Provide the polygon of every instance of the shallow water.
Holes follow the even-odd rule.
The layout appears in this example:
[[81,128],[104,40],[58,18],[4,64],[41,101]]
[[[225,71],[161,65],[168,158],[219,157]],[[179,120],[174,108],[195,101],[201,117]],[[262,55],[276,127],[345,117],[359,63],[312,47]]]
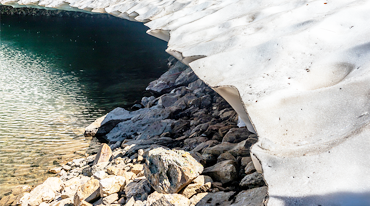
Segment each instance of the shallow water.
[[79,153],[85,151],[89,144],[89,140],[83,137],[84,128],[94,120],[117,106],[127,107],[140,99],[148,83],[166,70],[166,60],[168,56],[164,51],[166,47],[166,43],[149,36],[145,32],[146,28],[140,24],[130,22],[105,15],[100,17],[94,16],[76,19],[71,17],[63,17],[1,16],[0,73],[0,196],[17,184],[35,184],[43,180],[48,176],[46,172],[49,168],[67,160],[80,157]]

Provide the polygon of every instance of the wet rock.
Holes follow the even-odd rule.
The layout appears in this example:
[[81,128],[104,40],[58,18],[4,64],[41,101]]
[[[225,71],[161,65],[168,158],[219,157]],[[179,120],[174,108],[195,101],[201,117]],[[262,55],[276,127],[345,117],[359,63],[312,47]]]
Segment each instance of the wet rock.
[[203,170],[203,166],[199,163],[188,153],[183,151],[175,150],[168,150],[161,148],[155,148],[157,149],[150,150],[147,155],[146,162],[144,166],[144,173],[153,188],[157,191],[163,193],[176,193],[193,181]]
[[18,197],[12,194],[9,195],[4,197],[0,200],[0,206],[8,206],[12,204],[12,203],[16,201],[17,198]]
[[109,162],[110,159],[112,155],[112,151],[110,147],[106,144],[102,144],[102,145],[100,149],[100,150],[96,156],[95,161],[94,159],[93,165],[97,165],[97,164]]
[[220,162],[213,166],[205,168],[203,172],[203,174],[207,175],[211,176],[213,180],[222,182],[224,184],[232,181],[236,179],[237,179],[238,175],[236,168],[236,162],[231,160],[228,160]]
[[245,127],[241,128],[231,128],[225,135],[222,140],[222,142],[238,143],[244,140],[248,139],[249,135],[251,134],[247,128]]
[[244,172],[245,170],[245,174],[247,174],[247,175],[252,173],[256,171],[256,170],[252,161],[250,162],[246,165]]
[[154,96],[149,96],[151,97],[144,97],[142,98],[141,103],[144,107],[148,108],[152,106],[150,103],[151,102],[156,99],[155,98]]
[[179,194],[161,194],[157,192],[155,192],[150,195],[149,196],[147,200],[147,206],[189,206],[190,204],[190,200],[184,196]]
[[246,190],[241,192],[236,196],[235,201],[231,206],[260,206],[264,205],[263,203],[267,195],[267,187],[258,187],[260,188],[249,189],[251,190]]
[[224,152],[226,153],[222,153],[217,159],[217,162],[221,162],[227,160],[231,160],[235,162],[237,162],[235,157],[231,154],[228,152]]
[[125,177],[121,176],[116,176],[104,179],[103,179],[99,181],[100,189],[100,196],[102,197],[106,197],[114,193],[116,193],[120,191],[125,185],[126,181]]
[[203,175],[201,175],[192,181],[192,183],[185,187],[181,194],[188,198],[192,197],[195,194],[200,192],[204,192],[211,188],[211,184],[213,181],[211,177]]
[[261,185],[265,184],[264,181],[262,174],[258,173],[259,172],[254,172],[254,173],[247,175],[242,179],[239,185],[242,187],[250,187],[256,185]]
[[187,66],[178,61],[166,72],[158,79],[149,83],[149,86],[145,89],[148,91],[152,92],[156,94],[163,94],[163,93],[171,91],[175,86],[175,84],[176,80],[183,71],[187,68],[189,68]]
[[151,186],[149,182],[146,178],[138,178],[140,179],[136,179],[132,182],[127,185],[126,184],[125,191],[126,196],[129,200],[132,196],[136,200],[142,200],[142,201],[146,200],[146,199],[151,191]]
[[87,137],[91,137],[95,136],[96,133],[101,125],[101,123],[104,119],[107,116],[105,115],[97,119],[87,127],[85,129],[84,136]]
[[30,192],[31,190],[31,186],[27,185],[21,185],[14,187],[11,191],[12,194],[16,196],[26,192]]
[[186,86],[190,83],[195,81],[199,79],[198,78],[196,74],[194,73],[192,69],[188,67],[188,68],[179,75],[175,82],[175,86]]
[[33,189],[30,193],[29,205],[31,206],[35,206],[40,204],[43,202],[51,202],[56,196],[56,192],[60,191],[62,182],[60,178],[54,177],[50,177],[42,184]]
[[214,205],[221,206],[227,206],[231,205],[231,203],[230,198],[236,193],[234,192],[226,192],[220,191],[222,192],[208,193],[200,193],[196,195],[193,196],[190,200],[192,206],[216,206]]
[[75,195],[74,196],[74,205],[81,205],[83,202],[84,201],[88,202],[93,201],[99,198],[100,197],[99,188],[99,181],[95,179],[91,179],[79,187]]

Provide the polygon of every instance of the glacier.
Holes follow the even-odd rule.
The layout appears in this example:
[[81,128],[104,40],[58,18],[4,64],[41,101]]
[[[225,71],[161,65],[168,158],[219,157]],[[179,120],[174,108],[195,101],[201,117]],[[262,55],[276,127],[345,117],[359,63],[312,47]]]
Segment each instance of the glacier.
[[258,133],[259,141],[252,148],[252,155],[255,166],[263,174],[268,187],[268,206],[289,205],[370,205],[370,28],[368,22],[370,15],[370,0],[225,0],[0,0],[0,4],[16,7],[29,7],[89,12],[106,13],[128,20],[142,22],[149,27],[147,33],[168,42],[167,52],[191,67],[199,77],[228,101],[251,131]]

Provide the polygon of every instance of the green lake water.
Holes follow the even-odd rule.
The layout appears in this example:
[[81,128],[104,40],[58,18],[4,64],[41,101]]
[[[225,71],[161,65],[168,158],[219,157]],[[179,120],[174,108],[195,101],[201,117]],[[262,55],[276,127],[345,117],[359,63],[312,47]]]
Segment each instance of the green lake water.
[[80,157],[75,151],[85,151],[89,144],[89,140],[83,137],[84,128],[97,118],[103,115],[116,107],[128,107],[141,98],[148,83],[161,75],[166,69],[166,61],[169,55],[165,53],[166,43],[146,34],[147,28],[140,23],[134,23],[106,15],[92,15],[86,18],[57,17],[9,16],[2,15],[1,19],[0,54],[0,196],[16,185],[23,184],[35,185],[47,177],[46,171],[57,164],[70,159]]

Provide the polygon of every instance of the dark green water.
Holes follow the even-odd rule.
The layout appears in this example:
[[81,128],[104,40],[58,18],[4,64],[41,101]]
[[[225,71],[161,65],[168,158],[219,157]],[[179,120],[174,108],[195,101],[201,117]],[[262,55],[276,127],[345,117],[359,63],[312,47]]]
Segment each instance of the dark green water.
[[71,158],[79,157],[73,152],[85,150],[89,143],[82,135],[83,129],[95,119],[116,107],[127,107],[133,104],[135,100],[140,100],[146,87],[150,81],[160,76],[166,69],[166,60],[169,56],[164,51],[167,43],[145,34],[147,28],[140,23],[134,23],[105,15],[97,17],[93,15],[87,18],[15,16],[1,16],[0,71],[0,195],[16,184],[34,184],[46,178],[45,173],[52,166],[54,160],[62,161]]

